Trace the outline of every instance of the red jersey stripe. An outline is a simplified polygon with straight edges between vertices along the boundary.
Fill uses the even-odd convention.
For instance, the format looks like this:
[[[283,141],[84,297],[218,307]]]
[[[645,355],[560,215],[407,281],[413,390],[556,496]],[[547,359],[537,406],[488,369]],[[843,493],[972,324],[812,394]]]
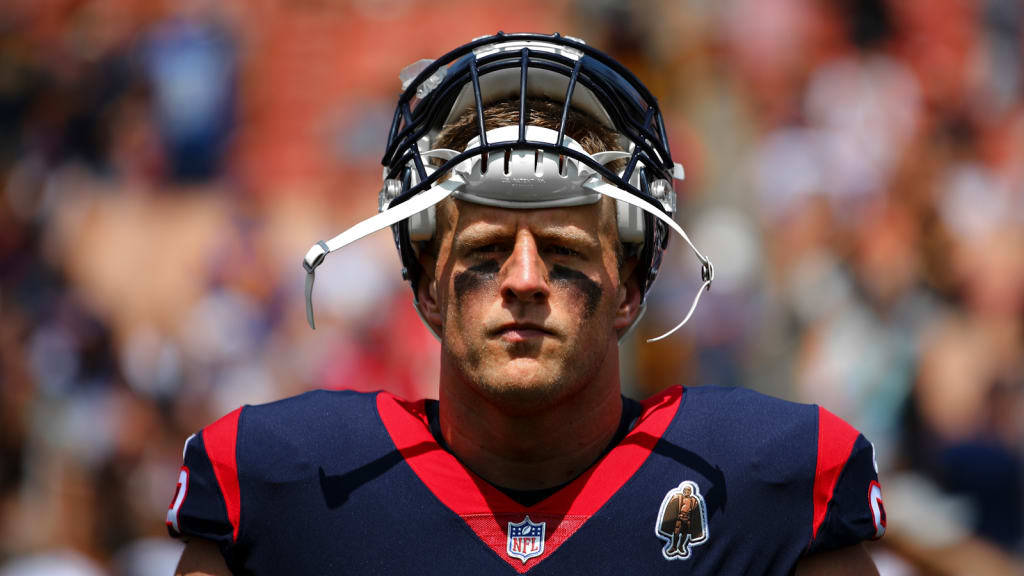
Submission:
[[[813,522],[811,536],[812,541],[816,538],[819,530],[825,519],[827,511],[840,475],[853,449],[854,444],[859,434],[853,427],[824,408],[819,407],[817,457],[813,494]]]
[[[237,540],[239,527],[240,509],[240,496],[236,450],[238,421],[242,408],[238,408],[215,422],[203,430],[203,438],[207,454],[212,464],[217,481],[224,499],[228,518],[233,528],[233,539]]]

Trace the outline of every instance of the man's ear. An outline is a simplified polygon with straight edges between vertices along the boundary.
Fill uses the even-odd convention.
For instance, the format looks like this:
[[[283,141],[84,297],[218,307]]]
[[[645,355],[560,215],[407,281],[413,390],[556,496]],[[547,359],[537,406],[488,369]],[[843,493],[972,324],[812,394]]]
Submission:
[[[628,258],[620,268],[620,283],[616,310],[613,322],[613,326],[620,337],[631,327],[641,311],[641,306],[643,299],[643,294],[640,288],[640,282],[638,276],[638,258]]]
[[[452,198],[447,198],[435,206],[436,229],[433,239],[428,242],[419,243],[416,247],[417,260],[421,274],[416,286],[416,295],[421,316],[437,337],[442,334],[443,307],[438,289],[439,277],[442,273],[438,266],[442,250],[446,250],[448,241],[446,231],[454,228],[458,213]]]
[[[433,256],[433,251],[428,249],[419,249],[417,258],[421,269],[421,274],[417,282],[416,293],[418,304],[422,317],[431,327],[436,334],[441,334],[442,315],[440,301],[438,296],[436,276],[436,260]]]

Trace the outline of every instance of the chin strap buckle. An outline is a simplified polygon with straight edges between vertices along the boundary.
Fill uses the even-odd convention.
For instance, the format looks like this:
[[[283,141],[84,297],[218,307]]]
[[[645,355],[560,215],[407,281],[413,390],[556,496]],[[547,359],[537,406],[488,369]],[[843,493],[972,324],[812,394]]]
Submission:
[[[711,284],[714,277],[714,269],[712,264],[709,259],[702,259],[701,275],[702,283],[706,283],[706,290],[710,291]]]

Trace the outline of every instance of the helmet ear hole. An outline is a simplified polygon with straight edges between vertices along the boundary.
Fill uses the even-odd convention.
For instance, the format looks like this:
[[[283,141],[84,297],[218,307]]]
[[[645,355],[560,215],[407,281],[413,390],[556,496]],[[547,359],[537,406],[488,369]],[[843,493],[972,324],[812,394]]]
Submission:
[[[411,216],[408,220],[408,227],[410,240],[414,242],[427,241],[431,240],[435,234],[436,226],[436,208],[432,206]]]
[[[616,201],[618,231],[620,241],[624,244],[642,244],[645,238],[644,234],[645,230],[643,212],[637,207],[621,201]]]

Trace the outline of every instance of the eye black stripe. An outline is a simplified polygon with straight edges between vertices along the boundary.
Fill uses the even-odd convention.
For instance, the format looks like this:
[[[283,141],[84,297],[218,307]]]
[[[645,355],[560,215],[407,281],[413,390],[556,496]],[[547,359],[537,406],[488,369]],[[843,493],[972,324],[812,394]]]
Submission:
[[[550,276],[553,281],[567,283],[575,287],[583,293],[585,300],[585,309],[588,316],[595,313],[601,297],[601,289],[599,285],[583,273],[579,271],[556,263],[552,268]]]

